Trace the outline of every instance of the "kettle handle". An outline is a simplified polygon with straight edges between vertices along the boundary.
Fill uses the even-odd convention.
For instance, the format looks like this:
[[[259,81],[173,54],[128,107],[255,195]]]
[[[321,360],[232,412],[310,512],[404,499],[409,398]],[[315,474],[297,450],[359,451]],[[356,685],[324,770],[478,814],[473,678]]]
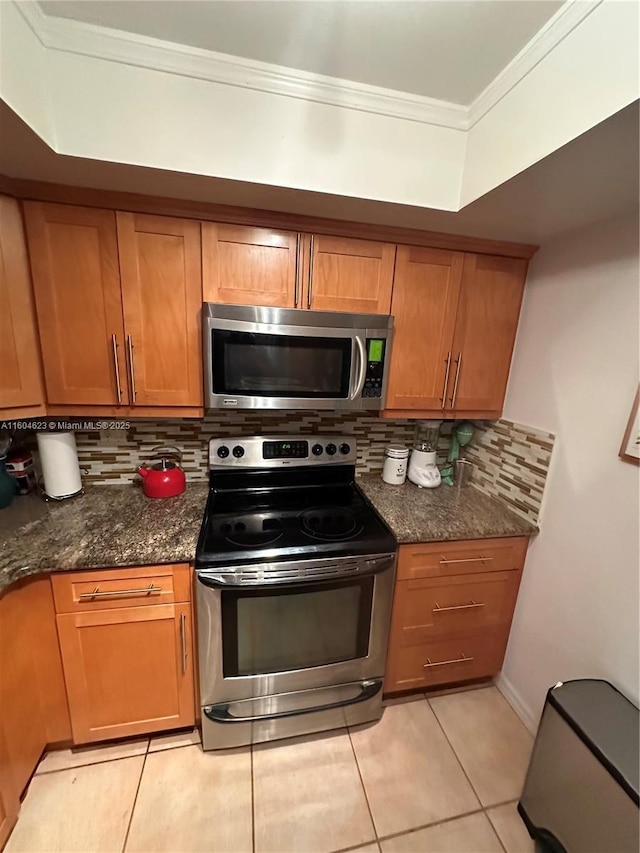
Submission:
[[[181,450],[177,446],[169,445],[163,445],[152,448],[152,458],[155,458],[157,456],[170,456],[177,457],[178,460],[181,461],[183,455]]]

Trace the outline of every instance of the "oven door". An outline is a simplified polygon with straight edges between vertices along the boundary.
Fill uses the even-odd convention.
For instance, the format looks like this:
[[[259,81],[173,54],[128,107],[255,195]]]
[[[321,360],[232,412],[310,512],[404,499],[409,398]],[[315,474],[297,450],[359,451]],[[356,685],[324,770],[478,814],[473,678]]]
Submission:
[[[361,396],[367,369],[366,332],[361,330],[279,325],[275,326],[252,322],[215,319],[209,321],[205,329],[205,375],[207,379],[206,404],[208,408],[335,409],[357,409],[380,402]]]
[[[376,562],[376,570],[333,579],[237,587],[219,586],[206,578],[205,571],[197,578],[197,599],[201,698],[202,706],[384,677],[395,570],[395,555]]]

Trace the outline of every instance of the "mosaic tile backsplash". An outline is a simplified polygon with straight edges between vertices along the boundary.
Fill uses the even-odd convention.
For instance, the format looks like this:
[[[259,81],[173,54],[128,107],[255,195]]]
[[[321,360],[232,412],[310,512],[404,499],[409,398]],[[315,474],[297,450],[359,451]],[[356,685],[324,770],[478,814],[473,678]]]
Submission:
[[[494,422],[476,422],[474,438],[466,450],[465,456],[475,464],[470,481],[480,490],[505,502],[517,514],[537,525],[545,486],[555,439],[553,434],[505,420]]]
[[[412,420],[388,420],[369,415],[310,412],[265,412],[250,411],[211,414],[200,420],[132,421],[129,431],[76,432],[76,439],[80,464],[88,473],[83,475],[84,481],[107,484],[127,484],[135,478],[138,466],[151,460],[153,447],[168,444],[177,445],[183,452],[183,465],[188,481],[202,481],[207,479],[207,444],[210,438],[247,435],[308,434],[342,434],[354,436],[358,446],[357,475],[382,471],[386,444],[399,443],[411,447],[420,432],[420,423]],[[478,489],[507,503],[515,512],[533,523],[537,522],[554,440],[554,435],[504,420],[493,423],[477,422],[473,441],[465,450],[465,455],[475,466],[471,481]],[[449,446],[450,424],[444,424],[438,447],[438,464],[444,464]]]
[[[109,430],[98,432],[77,432],[76,437],[80,466],[89,472],[82,478],[89,482],[119,484],[131,482],[139,465],[150,460],[153,447],[166,444],[179,446],[183,454],[182,464],[189,482],[206,480],[208,475],[207,459],[208,441],[213,438],[249,435],[303,434],[350,435],[356,439],[358,452],[357,469],[359,474],[382,470],[385,446],[390,443],[400,443],[410,447],[414,440],[416,422],[409,420],[387,420],[368,415],[353,414],[339,415],[317,412],[249,412],[224,412],[207,416],[201,421],[194,420],[132,421],[129,431]]]

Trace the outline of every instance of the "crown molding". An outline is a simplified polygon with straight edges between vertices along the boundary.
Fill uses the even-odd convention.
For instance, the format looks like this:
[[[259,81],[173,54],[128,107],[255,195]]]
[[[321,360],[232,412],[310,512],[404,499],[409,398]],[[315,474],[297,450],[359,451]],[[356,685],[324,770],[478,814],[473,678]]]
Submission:
[[[464,131],[467,126],[467,110],[465,106],[422,96],[289,68],[85,23],[46,15],[35,0],[15,4],[41,43],[47,48],[212,82],[401,119]]]
[[[589,15],[601,4],[604,0],[566,0],[560,8],[511,61],[475,99],[467,109],[468,130],[470,129],[500,101],[550,53]]]
[[[51,49],[217,83],[405,120],[465,131],[470,129],[498,103],[604,0],[566,0],[562,6],[471,104],[467,106],[367,84],[307,72],[76,21],[46,15],[36,0],[14,0],[14,4],[44,47]]]

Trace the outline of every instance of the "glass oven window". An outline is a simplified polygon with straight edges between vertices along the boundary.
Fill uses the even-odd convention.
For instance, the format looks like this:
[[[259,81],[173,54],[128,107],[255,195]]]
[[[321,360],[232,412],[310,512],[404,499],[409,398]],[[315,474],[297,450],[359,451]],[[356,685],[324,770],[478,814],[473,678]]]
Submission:
[[[265,590],[222,590],[223,673],[225,677],[232,677],[275,673],[331,664],[363,657],[368,655],[374,576],[345,581],[316,583],[311,586],[289,586]]]
[[[349,388],[352,338],[332,338],[261,334],[220,330],[212,330],[213,392],[239,396],[256,396],[302,398],[348,398]]]

